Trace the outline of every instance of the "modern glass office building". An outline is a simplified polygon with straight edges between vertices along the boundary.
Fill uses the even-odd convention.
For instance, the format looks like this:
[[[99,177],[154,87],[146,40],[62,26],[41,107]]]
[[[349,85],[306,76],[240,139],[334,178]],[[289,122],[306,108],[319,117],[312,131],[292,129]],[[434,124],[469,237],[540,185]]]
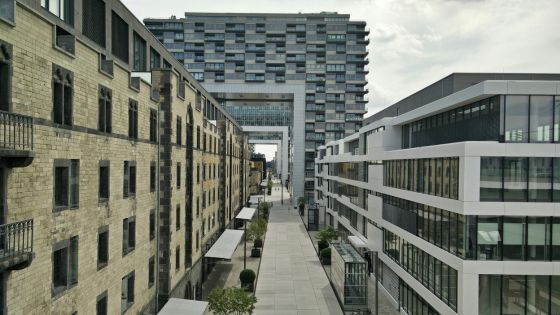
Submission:
[[[228,97],[237,94],[292,93],[292,121],[283,120],[290,129],[290,180],[293,185],[294,199],[305,194],[310,203],[314,197],[314,152],[317,147],[329,141],[340,139],[356,132],[361,127],[366,102],[366,90],[368,30],[364,21],[350,21],[350,15],[325,12],[314,14],[267,14],[193,13],[187,12],[184,18],[156,19],[145,19],[145,24],[155,35],[206,89],[214,93],[215,98],[224,105],[227,111],[242,124],[256,122],[260,127],[278,123],[275,119],[246,120],[251,112],[263,111],[254,117],[268,117],[267,112],[283,113],[284,109],[267,108],[265,99],[254,99],[258,104],[242,104]]]
[[[560,74],[465,74],[457,73],[447,77],[370,117],[358,133],[320,147],[317,152],[316,189],[320,219],[324,224],[336,227],[351,244],[356,238],[367,244],[368,257],[379,257],[370,261],[378,272],[378,280],[393,301],[395,308],[409,314],[558,314],[560,309],[560,271],[556,267],[560,258],[560,214],[558,210],[560,183],[560,154],[558,150],[560,115]]]

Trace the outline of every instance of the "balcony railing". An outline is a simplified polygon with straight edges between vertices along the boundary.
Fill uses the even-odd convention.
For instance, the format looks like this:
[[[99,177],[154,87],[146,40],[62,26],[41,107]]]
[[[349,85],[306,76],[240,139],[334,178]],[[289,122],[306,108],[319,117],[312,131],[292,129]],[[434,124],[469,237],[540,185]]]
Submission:
[[[33,150],[33,136],[34,134],[33,121],[32,117],[1,111],[0,112],[0,149],[7,150],[29,151]]]
[[[31,261],[33,253],[33,219],[21,221],[2,225],[0,225],[0,270],[13,269],[19,269],[28,265]]]

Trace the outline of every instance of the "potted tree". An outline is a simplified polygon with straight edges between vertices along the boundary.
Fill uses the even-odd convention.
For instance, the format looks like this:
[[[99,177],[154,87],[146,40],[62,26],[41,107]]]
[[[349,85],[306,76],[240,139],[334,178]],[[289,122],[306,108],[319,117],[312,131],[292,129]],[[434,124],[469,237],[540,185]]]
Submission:
[[[231,287],[232,288],[216,288],[211,291],[208,297],[209,308],[212,313],[216,315],[224,315],[235,314],[240,315],[247,314],[249,315],[253,313],[254,309],[254,304],[258,301],[254,295],[246,293],[244,289]]]
[[[253,292],[254,288],[254,282],[256,278],[256,275],[254,271],[250,269],[245,269],[241,271],[239,278],[240,279],[242,288],[250,292]]]
[[[330,226],[328,226],[317,233],[315,237],[318,239],[318,252],[321,253],[323,249],[327,248],[329,247],[329,243],[333,241],[338,239],[339,235],[338,231],[337,231],[333,228]]]
[[[261,249],[263,245],[262,239],[266,232],[267,225],[266,220],[261,218],[256,220],[251,223],[248,229],[248,235],[250,239],[254,240],[254,246],[251,252],[251,257],[261,257]]]
[[[306,198],[304,197],[299,197],[298,199],[298,203],[300,217],[304,215],[304,211],[306,202]]]
[[[272,187],[272,182],[270,178],[269,179],[267,183],[267,194],[270,195],[271,195]]]
[[[271,203],[267,202],[262,202],[260,205],[260,209],[262,212],[262,217],[266,220],[268,220],[269,212],[269,211],[271,207]]]
[[[325,265],[330,265],[331,263],[331,248],[326,248],[320,251],[320,258],[321,262]]]

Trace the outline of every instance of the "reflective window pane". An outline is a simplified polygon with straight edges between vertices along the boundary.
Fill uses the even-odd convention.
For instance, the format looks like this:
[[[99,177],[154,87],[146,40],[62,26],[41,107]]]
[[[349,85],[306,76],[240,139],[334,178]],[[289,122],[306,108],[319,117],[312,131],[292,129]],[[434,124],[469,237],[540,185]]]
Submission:
[[[527,315],[535,315],[548,314],[550,298],[549,293],[550,292],[549,285],[550,276],[543,276],[527,275],[527,294],[526,292],[527,299]]]
[[[547,157],[531,157],[529,160],[529,201],[538,202],[542,202],[551,201],[552,185],[552,159]]]
[[[504,275],[502,283],[502,314],[517,315],[525,315],[525,295],[526,285],[525,276],[509,275]]]
[[[527,158],[519,157],[505,157],[503,161],[504,175],[504,201],[527,201]]]
[[[530,142],[549,142],[552,140],[553,106],[553,96],[531,96],[530,101],[531,106],[530,109]]]
[[[527,248],[527,256],[528,260],[541,260],[539,261],[547,260],[549,255],[548,252],[548,242],[549,238],[548,233],[548,218],[544,217],[528,217]]]
[[[503,245],[502,249],[503,253],[503,260],[524,260],[524,251],[525,227],[525,219],[521,217],[504,217],[503,222]]]
[[[477,245],[478,249],[478,260],[500,260],[501,256],[499,244],[501,240],[501,237],[499,229],[499,217],[482,217],[482,216],[478,218],[478,222],[477,237],[478,241]]]
[[[505,114],[505,142],[528,142],[528,126],[529,104],[529,96],[511,95],[506,95]]]
[[[501,276],[497,275],[479,275],[479,308],[478,313],[481,315],[491,315],[500,314],[500,304],[496,301],[500,301],[501,287]]]
[[[502,201],[502,157],[481,157],[480,176],[480,201]]]

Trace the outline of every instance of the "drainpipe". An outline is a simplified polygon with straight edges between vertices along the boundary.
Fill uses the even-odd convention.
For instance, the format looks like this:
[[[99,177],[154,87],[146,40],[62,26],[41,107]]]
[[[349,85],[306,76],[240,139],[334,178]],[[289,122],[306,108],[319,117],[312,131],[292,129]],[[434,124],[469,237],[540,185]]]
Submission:
[[[157,151],[156,174],[156,210],[155,217],[156,239],[156,246],[155,269],[155,311],[154,315],[158,313],[159,295],[159,270],[160,234],[159,222],[160,212],[160,148],[160,107],[158,103],[157,118]]]

